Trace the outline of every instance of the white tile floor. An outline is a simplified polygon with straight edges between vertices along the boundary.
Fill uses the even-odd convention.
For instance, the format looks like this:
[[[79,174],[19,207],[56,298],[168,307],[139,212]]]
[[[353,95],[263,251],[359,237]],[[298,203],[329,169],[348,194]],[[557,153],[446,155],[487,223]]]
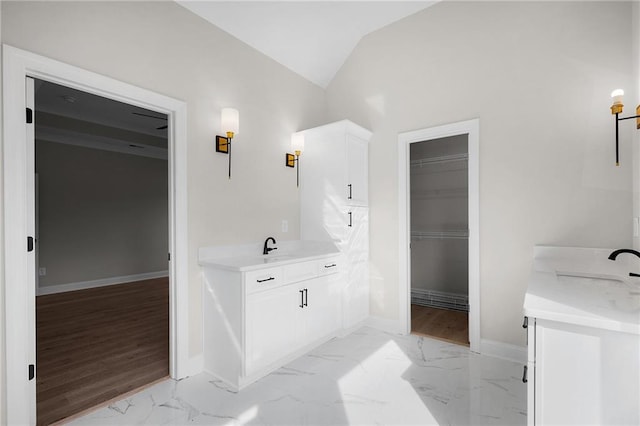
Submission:
[[[399,336],[368,328],[362,329],[344,338],[334,339],[237,393],[231,391],[221,382],[205,373],[178,381],[169,380],[72,422],[78,425],[187,424],[250,425],[526,425],[526,385],[521,382],[522,365],[503,360],[471,353],[464,347],[417,336]]]

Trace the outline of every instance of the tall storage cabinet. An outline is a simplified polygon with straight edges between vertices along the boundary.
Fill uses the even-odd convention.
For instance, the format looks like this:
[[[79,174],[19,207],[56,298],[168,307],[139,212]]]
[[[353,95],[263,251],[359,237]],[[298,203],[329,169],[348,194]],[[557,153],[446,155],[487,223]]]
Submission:
[[[343,328],[350,328],[364,321],[369,315],[369,219],[368,196],[368,143],[371,136],[371,132],[347,120],[344,120],[304,131],[305,145],[300,164],[301,240],[328,240],[334,242],[343,254],[345,267],[342,272],[342,278],[344,282],[343,301]]]

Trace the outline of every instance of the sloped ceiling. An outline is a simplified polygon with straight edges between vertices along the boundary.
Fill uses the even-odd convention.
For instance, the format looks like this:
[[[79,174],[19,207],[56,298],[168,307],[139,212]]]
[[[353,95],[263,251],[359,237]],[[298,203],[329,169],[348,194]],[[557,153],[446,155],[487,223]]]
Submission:
[[[428,7],[437,2],[420,0],[408,1],[228,1],[202,0],[175,0],[181,5],[319,86],[326,88],[362,37],[369,33]]]

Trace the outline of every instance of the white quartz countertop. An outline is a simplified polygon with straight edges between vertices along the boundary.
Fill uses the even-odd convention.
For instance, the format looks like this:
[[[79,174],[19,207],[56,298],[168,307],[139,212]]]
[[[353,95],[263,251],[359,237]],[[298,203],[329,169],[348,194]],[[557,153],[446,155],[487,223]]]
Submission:
[[[199,262],[201,266],[242,272],[306,261],[322,259],[339,255],[339,251],[333,243],[318,241],[301,241],[282,241],[275,244],[269,243],[269,247],[277,247],[277,250],[272,251],[267,255],[262,255],[263,244],[259,243],[244,245],[202,247],[199,251]]]
[[[640,334],[640,278],[629,277],[629,272],[640,273],[640,259],[631,254],[625,253],[619,255],[616,261],[612,261],[607,258],[614,249],[598,249],[537,246],[534,251],[534,262],[524,303],[524,311],[526,316],[578,325],[636,334]]]

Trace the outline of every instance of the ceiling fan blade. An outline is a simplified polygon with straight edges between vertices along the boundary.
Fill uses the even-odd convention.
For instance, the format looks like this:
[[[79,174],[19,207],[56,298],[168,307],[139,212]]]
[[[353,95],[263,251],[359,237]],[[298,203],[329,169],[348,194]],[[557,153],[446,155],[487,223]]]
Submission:
[[[164,120],[167,121],[167,118],[165,117],[160,117],[152,115],[141,113],[136,112],[132,112],[132,114],[142,116],[158,119]]]

